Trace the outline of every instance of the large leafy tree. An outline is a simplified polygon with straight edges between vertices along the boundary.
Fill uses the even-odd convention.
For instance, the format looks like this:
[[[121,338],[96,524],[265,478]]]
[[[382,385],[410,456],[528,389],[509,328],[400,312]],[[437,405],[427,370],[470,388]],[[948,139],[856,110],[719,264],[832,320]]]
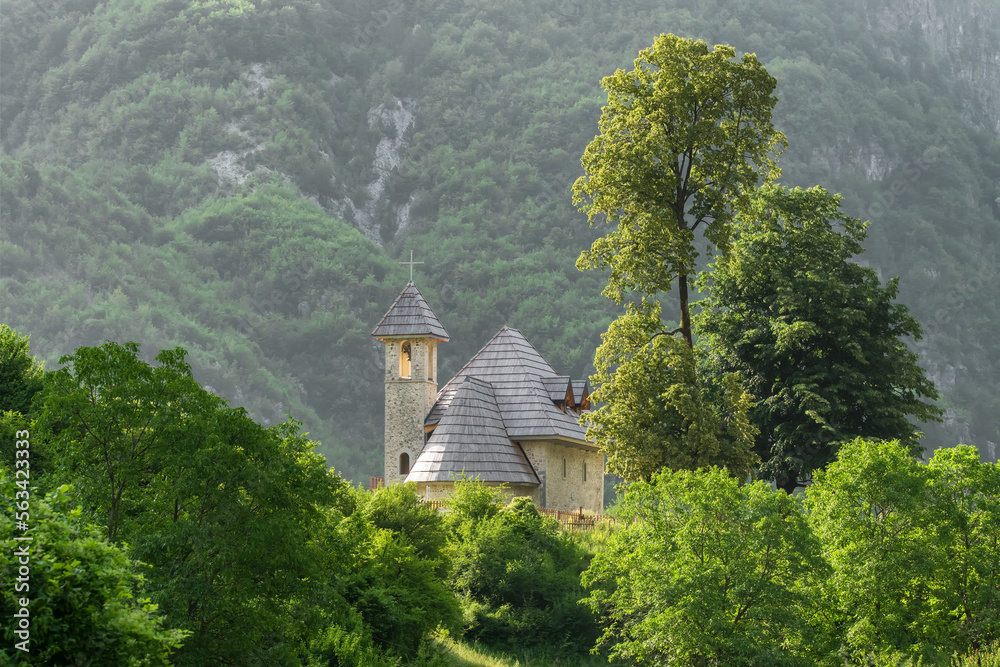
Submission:
[[[933,613],[951,622],[948,631],[955,643],[964,648],[985,646],[1000,639],[1000,465],[981,462],[978,450],[970,445],[962,446],[937,450],[929,462],[927,473],[930,479],[931,496],[934,501],[934,521],[940,539],[935,542],[937,569],[933,586],[934,598]]]
[[[626,306],[626,313],[608,329],[595,360],[594,400],[605,405],[587,418],[591,436],[609,453],[609,470],[630,479],[644,479],[666,464],[673,468],[721,464],[744,476],[751,458],[745,420],[746,399],[732,381],[708,383],[699,378],[693,347],[688,280],[695,270],[697,232],[720,252],[727,248],[735,209],[760,183],[777,177],[776,156],[786,142],[771,124],[775,81],[751,53],[735,60],[735,49],[721,44],[710,50],[705,43],[662,34],[649,49],[641,51],[632,71],[621,70],[601,81],[609,96],[600,120],[600,133],[588,146],[581,160],[586,173],[574,183],[574,203],[587,213],[591,226],[602,220],[614,227],[577,260],[578,269],[611,269],[604,295]],[[680,302],[680,326],[672,329],[660,318],[660,297],[677,285]],[[680,333],[681,345],[671,339]]]
[[[38,419],[39,430],[51,438],[62,470],[78,483],[87,514],[105,527],[110,542],[129,545],[133,556],[153,566],[149,574],[151,596],[171,623],[192,633],[176,656],[176,664],[284,664],[304,631],[291,614],[297,601],[317,595],[309,581],[324,582],[329,574],[320,567],[326,562],[312,533],[346,497],[346,483],[329,474],[322,459],[292,421],[265,429],[194,382],[181,349],[160,352],[156,368],[138,359],[137,345],[108,343],[96,348],[82,348],[60,360],[66,366],[54,374]]]
[[[605,642],[611,642],[611,655],[638,664],[702,667],[712,665],[813,665],[828,649],[810,592],[814,580],[825,576],[826,567],[819,555],[820,548],[794,498],[775,492],[764,482],[742,484],[719,468],[702,471],[660,471],[651,481],[631,484],[618,502],[623,525],[593,561],[583,580],[591,592],[586,601],[606,622]]]
[[[351,491],[345,481],[332,473],[293,419],[266,429],[195,383],[182,349],[160,351],[153,366],[138,358],[138,345],[108,342],[96,348],[82,348],[60,360],[66,366],[51,376],[38,417],[38,430],[55,444],[60,472],[77,481],[87,515],[105,527],[106,535],[149,566],[149,594],[170,623],[190,633],[173,660],[178,665],[231,664],[395,664],[395,656],[413,657],[429,629],[457,622],[457,601],[441,580],[444,533],[435,510],[418,505],[414,488],[385,490],[371,497]]]
[[[15,459],[15,442],[21,438],[14,437],[18,431],[30,429],[33,397],[43,388],[45,375],[44,364],[37,361],[30,354],[29,337],[21,334],[4,324],[0,324],[0,467],[13,467]],[[38,483],[48,471],[50,454],[46,445],[41,438],[33,438],[31,450],[31,474],[33,482]]]
[[[680,326],[677,330],[691,347],[693,343],[688,298],[688,277],[695,272],[696,230],[720,251],[727,247],[735,208],[761,182],[777,178],[776,156],[785,144],[784,136],[772,127],[771,112],[777,100],[772,94],[776,83],[752,53],[736,60],[734,48],[720,44],[710,50],[705,43],[669,35],[658,36],[651,47],[640,52],[632,71],[619,70],[601,81],[609,96],[599,122],[600,132],[588,146],[581,160],[586,173],[573,184],[574,201],[588,216],[591,225],[602,220],[615,227],[580,256],[576,266],[581,269],[610,269],[610,280],[603,293],[620,304],[631,290],[647,297],[670,291],[676,280],[680,301]]]
[[[71,473],[92,516],[106,528],[106,538],[116,543],[131,535],[130,524],[144,515],[155,515],[146,504],[146,492],[154,481],[160,480],[197,422],[208,418],[218,405],[192,378],[182,350],[164,350],[157,356],[158,366],[152,366],[139,359],[136,343],[120,344],[109,342],[99,347],[82,347],[59,360],[64,367],[52,374],[39,419],[40,433],[52,439],[62,464]]]
[[[25,415],[29,413],[33,396],[42,389],[43,365],[38,363],[31,357],[29,349],[29,338],[18,333],[5,324],[0,324],[0,413],[7,411],[14,411]]]
[[[920,340],[921,328],[905,306],[895,302],[897,279],[881,285],[874,270],[850,261],[862,251],[867,224],[842,213],[839,198],[819,187],[788,190],[772,184],[762,188],[739,214],[730,251],[715,262],[713,271],[703,274],[701,286],[710,293],[695,321],[720,373],[739,372],[757,401],[750,411],[750,419],[758,431],[754,448],[762,461],[762,471],[788,492],[809,480],[812,472],[834,459],[840,443],[859,437],[898,439],[916,452],[921,432],[908,418],[936,419],[941,411],[926,399],[937,399],[937,392],[906,345],[906,338]]]
[[[805,498],[808,519],[833,570],[827,585],[846,649],[859,664],[869,664],[874,656],[906,654],[934,665],[947,660],[951,653],[989,644],[1000,636],[1000,597],[997,566],[1000,561],[1000,524],[1000,470],[996,464],[982,464],[975,449],[968,446],[939,450],[927,465],[915,459],[899,441],[868,441],[860,438],[842,446],[838,459],[825,470],[818,470]]]

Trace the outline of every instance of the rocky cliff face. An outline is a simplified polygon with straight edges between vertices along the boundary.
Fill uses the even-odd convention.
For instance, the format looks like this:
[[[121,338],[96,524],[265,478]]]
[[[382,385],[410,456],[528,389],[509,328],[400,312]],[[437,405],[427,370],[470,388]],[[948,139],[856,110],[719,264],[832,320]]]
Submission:
[[[943,423],[924,428],[936,446],[957,443],[976,444],[986,460],[996,460],[997,421],[990,416],[992,402],[975,400],[976,408],[969,409],[970,395],[995,394],[997,361],[987,333],[973,325],[975,314],[970,304],[995,299],[990,288],[1000,268],[988,240],[1000,222],[1000,183],[965,181],[966,193],[937,208],[906,206],[906,196],[892,188],[906,184],[908,174],[923,170],[877,139],[869,145],[857,146],[852,154],[840,154],[844,171],[861,175],[878,190],[861,215],[879,223],[887,211],[905,209],[906,224],[893,228],[901,240],[913,231],[909,223],[921,218],[932,233],[898,257],[889,252],[869,259],[882,265],[888,275],[903,275],[901,296],[924,327],[926,338],[916,346],[929,376],[940,391],[946,412]],[[951,95],[944,103],[977,128],[1000,135],[1000,0],[850,0],[866,21],[872,46],[882,55],[904,67],[917,91],[924,84],[937,95]],[[950,134],[936,139],[927,133],[928,149],[958,172],[978,158],[964,153],[970,145],[960,145],[957,117],[936,126],[925,108],[915,106],[916,115],[925,114],[924,133],[933,128]],[[957,219],[976,219],[975,231],[955,223]],[[922,255],[924,265],[916,269],[907,262]],[[925,308],[925,296],[933,291],[932,309]],[[941,299],[941,289],[951,290],[947,299]],[[988,279],[982,284],[977,270]],[[973,170],[961,171],[967,177]]]
[[[890,43],[880,45],[891,58],[906,64],[913,56],[913,51],[920,48],[919,41],[923,41],[933,54],[948,67],[948,74],[967,84],[974,107],[969,109],[970,119],[987,125],[1000,134],[1000,2],[995,0],[865,0],[865,12],[870,28],[894,38]]]

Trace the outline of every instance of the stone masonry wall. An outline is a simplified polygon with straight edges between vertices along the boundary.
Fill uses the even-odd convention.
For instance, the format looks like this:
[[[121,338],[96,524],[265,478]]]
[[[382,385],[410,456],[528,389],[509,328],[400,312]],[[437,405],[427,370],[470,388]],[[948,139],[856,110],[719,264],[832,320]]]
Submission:
[[[599,451],[591,451],[552,442],[547,443],[546,508],[573,512],[583,506],[585,510],[597,513],[603,513],[604,488],[604,454]],[[586,464],[586,480],[584,480],[584,464]],[[563,477],[563,463],[565,459],[565,472]]]
[[[427,339],[410,339],[411,351],[411,372],[409,378],[401,378],[399,365],[402,340],[389,340],[385,342],[385,457],[384,482],[387,486],[402,481],[399,469],[401,454],[407,453],[411,468],[422,450],[425,440],[424,421],[437,393],[436,373],[428,357],[436,353],[436,341]]]
[[[585,510],[603,514],[604,480],[604,456],[602,452],[594,452],[575,447],[544,441],[521,441],[521,445],[529,461],[543,483],[539,492],[542,507],[567,511],[577,510],[582,506]],[[587,463],[587,481],[583,480],[583,463]],[[566,476],[563,478],[563,463],[566,459]]]

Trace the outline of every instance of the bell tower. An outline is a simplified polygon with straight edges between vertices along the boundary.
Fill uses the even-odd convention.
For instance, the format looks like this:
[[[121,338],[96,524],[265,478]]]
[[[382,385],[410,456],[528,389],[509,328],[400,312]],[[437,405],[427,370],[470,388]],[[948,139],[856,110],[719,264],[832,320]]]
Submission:
[[[424,421],[434,403],[438,389],[437,378],[437,344],[451,338],[411,280],[373,331],[372,336],[384,343],[385,347],[385,451],[384,484],[388,485],[403,481],[422,450],[425,440]]]

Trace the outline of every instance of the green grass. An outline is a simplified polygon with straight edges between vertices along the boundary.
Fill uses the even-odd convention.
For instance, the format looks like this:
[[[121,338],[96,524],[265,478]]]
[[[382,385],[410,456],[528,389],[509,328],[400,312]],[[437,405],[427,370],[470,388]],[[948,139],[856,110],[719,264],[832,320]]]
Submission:
[[[535,649],[525,651],[517,655],[499,652],[485,647],[479,644],[469,644],[440,633],[432,636],[428,643],[429,653],[426,665],[433,667],[552,667],[556,666],[575,667],[603,667],[609,665],[607,658],[600,656],[589,656],[571,655],[558,657]],[[625,663],[611,663],[620,665]]]
[[[592,529],[584,530],[564,529],[564,532],[570,535],[579,544],[585,549],[593,554],[599,553],[605,549],[608,539],[619,529],[619,525],[613,521],[605,520],[597,523]]]
[[[612,665],[620,666],[627,663],[608,663],[606,657],[571,655],[559,657],[542,653],[537,650],[528,650],[518,655],[504,653],[487,648],[477,643],[473,644],[457,641],[443,633],[433,635],[428,642],[429,654],[422,664],[431,667],[592,667]],[[1000,641],[963,657],[953,657],[948,667],[1000,667]],[[898,666],[902,667],[913,663],[905,662]]]
[[[971,653],[966,656],[953,658],[950,667],[1000,667],[1000,640],[996,640],[990,645]]]

